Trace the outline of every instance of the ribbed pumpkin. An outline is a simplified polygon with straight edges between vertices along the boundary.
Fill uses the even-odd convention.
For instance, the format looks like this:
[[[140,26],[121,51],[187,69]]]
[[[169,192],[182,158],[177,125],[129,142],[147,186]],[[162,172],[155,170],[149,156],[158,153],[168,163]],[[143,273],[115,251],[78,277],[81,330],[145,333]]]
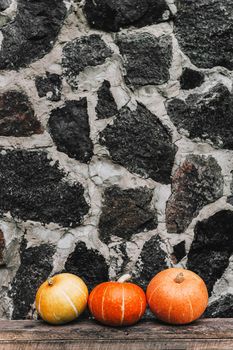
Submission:
[[[159,273],[152,279],[147,288],[146,294],[148,303],[151,310],[156,316],[158,319],[171,324],[187,324],[197,319],[202,315],[206,308],[208,303],[208,292],[205,283],[198,275],[191,271],[179,268],[170,268]]]
[[[36,308],[38,312],[42,319],[49,323],[54,324],[63,324],[71,321],[78,317],[84,310],[87,304],[88,295],[88,291],[87,287],[81,278],[69,273],[62,273],[50,278],[41,285],[37,292],[36,297]]]
[[[134,324],[141,318],[145,311],[146,305],[146,297],[144,291],[139,286],[125,281],[131,277],[128,275],[124,275],[116,282],[104,282],[95,287],[90,294],[88,302],[89,308],[95,319],[104,324],[112,326],[126,326]]]

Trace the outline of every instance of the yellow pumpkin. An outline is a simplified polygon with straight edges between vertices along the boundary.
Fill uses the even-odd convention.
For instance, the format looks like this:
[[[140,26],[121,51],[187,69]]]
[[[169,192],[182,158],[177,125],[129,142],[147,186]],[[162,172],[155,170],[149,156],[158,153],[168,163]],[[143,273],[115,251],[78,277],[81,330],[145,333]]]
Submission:
[[[88,290],[86,285],[81,278],[69,273],[62,273],[50,278],[41,285],[38,290],[36,296],[36,308],[39,314],[42,318],[45,321],[52,324],[63,324],[71,321],[77,318],[84,310],[86,308],[88,296]]]

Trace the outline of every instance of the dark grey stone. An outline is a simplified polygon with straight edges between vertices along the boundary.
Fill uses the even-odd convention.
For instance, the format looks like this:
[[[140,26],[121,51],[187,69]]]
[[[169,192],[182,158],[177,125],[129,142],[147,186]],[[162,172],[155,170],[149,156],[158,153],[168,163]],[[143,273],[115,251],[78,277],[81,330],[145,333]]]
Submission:
[[[139,285],[145,290],[153,277],[158,273],[163,270],[168,268],[166,261],[167,255],[161,248],[160,244],[161,240],[159,236],[153,236],[150,240],[145,243],[136,265],[136,271],[137,269],[136,275],[133,280],[133,281]]]
[[[154,115],[142,105],[139,103],[136,111],[132,111],[126,107],[121,109],[117,117],[114,121],[113,125],[108,125],[100,134],[100,144],[104,145],[108,148],[113,161],[124,166],[130,171],[145,177],[150,177],[154,180],[165,184],[169,183],[175,155],[177,147],[173,145],[171,136],[166,128],[161,123],[158,118]]]
[[[4,11],[5,10],[11,5],[12,1],[13,0],[0,0],[0,11]]]
[[[78,86],[77,78],[80,72],[85,68],[89,66],[95,66],[103,64],[107,58],[113,54],[112,50],[109,48],[101,38],[101,36],[96,34],[92,34],[92,35],[80,37],[69,42],[64,46],[63,51],[63,56],[62,60],[63,72],[68,82],[72,87],[77,88]]]
[[[96,250],[92,249],[88,249],[84,242],[79,242],[76,246],[74,251],[70,254],[65,264],[65,271],[76,275],[83,279],[86,284],[90,290],[100,283],[105,282],[109,280],[108,271],[108,266],[103,256]]]
[[[169,69],[171,65],[172,57],[172,41],[170,36],[162,36],[158,38],[151,34],[146,32],[141,33],[127,34],[118,35],[116,42],[123,57],[123,62],[127,73],[126,78],[127,84],[137,87],[137,86],[152,85],[157,85],[162,84],[168,81],[170,76]]]
[[[54,74],[47,72],[46,71],[46,76],[37,76],[35,80],[35,82],[39,97],[47,97],[48,100],[55,101],[60,101],[61,97],[62,82],[62,78],[58,74]],[[50,93],[50,96],[46,95]]]
[[[176,264],[178,263],[186,256],[185,241],[181,241],[181,242],[173,246],[173,252],[171,256],[172,259],[174,264]]]
[[[55,248],[52,246],[47,244],[43,244],[37,247],[33,247],[27,248],[27,241],[23,238],[20,249],[20,255],[21,261],[20,265],[12,282],[11,288],[8,294],[12,299],[14,308],[12,318],[16,320],[28,318],[28,314],[34,302],[36,293],[39,287],[47,278],[51,272],[53,268],[52,263],[52,257],[55,252]]]
[[[3,231],[0,228],[0,267],[6,265],[6,257],[5,259],[6,251],[6,243]]]
[[[233,48],[233,38],[232,9],[232,0],[177,0],[178,12],[175,21],[175,33],[182,50],[184,51],[195,65],[202,68],[211,68],[215,66],[222,66],[232,70],[233,68],[233,58],[232,54]]]
[[[98,102],[96,107],[96,111],[97,119],[102,119],[111,117],[115,115],[118,111],[116,103],[114,99],[110,90],[110,86],[111,86],[109,82],[105,80],[102,85],[99,89],[97,93],[98,97]]]
[[[53,46],[65,18],[67,11],[65,4],[62,0],[18,0],[17,5],[17,13],[15,18],[1,29],[3,36],[3,41],[1,45],[0,58],[0,69],[17,69],[28,65],[37,59],[41,58],[51,50]]]
[[[210,156],[206,158],[203,156],[193,155],[189,155],[181,166],[178,168],[173,177],[172,184],[172,194],[167,202],[166,211],[166,223],[168,232],[173,233],[183,233],[194,217],[198,215],[199,211],[206,205],[215,201],[223,195],[223,188],[224,182],[220,167],[215,159]]]
[[[181,129],[188,131],[189,137],[195,141],[200,139],[204,142],[206,141],[211,143],[215,147],[227,149],[233,149],[233,140],[232,136],[233,130],[233,96],[225,86],[221,84],[217,84],[207,92],[200,94],[191,94],[185,101],[175,98],[169,101],[167,108],[168,114],[180,133],[184,133]]]
[[[33,107],[29,100],[27,95],[18,91],[13,90],[0,94],[0,135],[3,136],[28,137],[34,134],[39,134],[43,133],[43,129],[40,122],[37,119],[34,112]]]
[[[119,31],[121,27],[126,27],[132,25],[136,27],[141,27],[155,23],[163,22],[172,18],[171,13],[165,0],[95,0],[95,2],[91,0],[86,0],[84,11],[90,26],[99,29],[109,31]]]
[[[88,213],[88,206],[83,196],[84,190],[80,183],[70,185],[65,181],[65,173],[59,169],[59,165],[58,161],[52,166],[45,152],[40,152],[15,150],[13,151],[6,151],[4,154],[0,153],[0,214],[10,211],[12,216],[24,220],[30,220],[39,221],[43,223],[48,223],[52,222],[60,224],[64,226],[71,226],[75,227],[81,223],[84,215]]]
[[[233,295],[231,294],[225,294],[218,299],[211,303],[210,304],[207,309],[204,315],[204,317],[209,318],[232,318],[233,314]]]
[[[104,243],[109,243],[112,235],[120,237],[127,240],[134,234],[139,232],[151,230],[157,227],[157,214],[155,210],[152,210],[150,206],[153,194],[152,190],[145,188],[126,189],[124,190],[116,186],[105,189],[104,197],[104,201],[99,223],[99,228],[100,238]]]
[[[194,238],[188,256],[187,268],[197,273],[201,277],[202,277],[207,285],[208,290],[210,294],[216,281],[222,276],[229,263],[229,259],[233,251],[232,229],[233,225],[233,212],[229,210],[223,210],[218,212],[209,218],[197,223],[194,232]]]
[[[120,242],[114,242],[114,244],[111,244],[110,249],[110,265],[111,269],[113,269],[116,275],[115,281],[116,280],[117,280],[122,276],[127,273],[131,274],[131,271],[128,271],[127,266],[127,265],[130,261],[130,259],[127,253],[127,241],[122,241]]]
[[[180,80],[181,89],[186,90],[193,89],[197,87],[201,86],[205,79],[205,75],[202,72],[188,68],[185,68],[182,73]]]
[[[90,138],[90,128],[88,118],[87,108],[87,104],[86,97],[78,101],[66,101],[64,106],[58,108],[52,111],[48,124],[50,133],[59,151],[66,153],[69,157],[74,158],[79,161],[85,163],[89,162],[93,154],[93,144]]]

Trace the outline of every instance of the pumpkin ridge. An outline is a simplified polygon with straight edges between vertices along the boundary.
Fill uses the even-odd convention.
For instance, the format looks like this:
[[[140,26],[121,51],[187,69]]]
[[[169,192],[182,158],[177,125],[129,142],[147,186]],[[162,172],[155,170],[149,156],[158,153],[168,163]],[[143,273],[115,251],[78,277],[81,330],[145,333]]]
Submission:
[[[187,294],[187,298],[190,306],[191,312],[191,316],[192,314],[191,319],[192,321],[194,317],[194,314],[192,304],[189,296]]]
[[[75,305],[71,299],[62,288],[58,288],[67,301],[72,308],[76,315],[77,318],[79,314],[79,313]]]
[[[103,293],[102,302],[101,311],[102,309],[102,317],[103,321],[105,321],[104,312],[104,302],[107,290],[108,290],[109,286],[110,285],[107,285]]]
[[[173,299],[170,303],[168,314],[168,322],[170,322],[171,316],[172,305]]]
[[[141,318],[143,311],[143,301],[140,295],[140,300],[141,304],[140,307],[139,320]]]
[[[87,301],[87,296],[82,289],[78,286],[75,287],[79,290],[79,292],[84,296],[86,303]]]
[[[121,325],[123,324],[125,315],[125,293],[124,286],[122,283],[122,306],[121,308],[122,312],[121,321]]]
[[[155,288],[151,294],[150,297],[148,301],[148,303],[150,303],[155,292],[160,288],[167,284],[167,282],[164,282],[164,283],[156,287]]]

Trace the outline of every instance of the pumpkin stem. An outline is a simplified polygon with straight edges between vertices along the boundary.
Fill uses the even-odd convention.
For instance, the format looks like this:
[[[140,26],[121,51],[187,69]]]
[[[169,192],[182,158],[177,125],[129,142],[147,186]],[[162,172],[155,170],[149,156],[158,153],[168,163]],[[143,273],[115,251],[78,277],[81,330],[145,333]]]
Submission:
[[[122,276],[117,280],[117,282],[122,283],[123,283],[131,279],[132,276],[130,274],[126,274]]]
[[[53,284],[53,279],[52,278],[48,278],[48,280],[47,281],[50,286],[54,285]]]
[[[184,280],[184,276],[182,272],[178,274],[177,274],[176,278],[173,280],[177,283],[182,283]]]

